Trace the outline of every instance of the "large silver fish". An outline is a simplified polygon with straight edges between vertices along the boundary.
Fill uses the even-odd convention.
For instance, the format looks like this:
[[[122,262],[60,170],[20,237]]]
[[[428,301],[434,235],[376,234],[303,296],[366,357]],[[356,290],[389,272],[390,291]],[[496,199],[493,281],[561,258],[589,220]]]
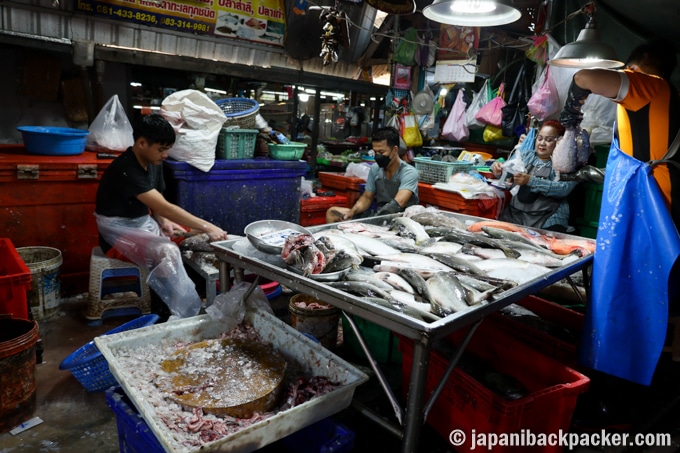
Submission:
[[[374,258],[389,261],[394,261],[407,263],[411,264],[413,268],[417,268],[420,266],[427,269],[438,269],[442,271],[451,271],[453,269],[447,265],[437,260],[423,254],[405,253],[398,253],[400,254],[387,255],[383,256],[379,255]]]
[[[333,253],[323,269],[322,273],[330,273],[344,270],[350,268],[357,269],[363,260],[360,256],[351,254],[342,249],[334,252]]]
[[[376,277],[377,273],[369,274],[362,272],[350,272],[345,276],[345,280],[350,281],[355,281],[368,283],[386,291],[390,291],[395,288],[383,280]]]
[[[502,250],[507,257],[516,258],[520,255],[516,250],[508,247],[496,239],[488,237],[482,234],[476,233],[471,233],[459,230],[453,230],[443,237],[443,241],[448,241],[457,242],[461,244],[471,244],[483,247],[493,248]]]
[[[460,252],[463,246],[462,244],[455,242],[441,241],[441,240],[433,244],[425,247],[421,247],[418,252],[424,254],[431,253],[454,254]]]
[[[400,273],[404,270],[408,269],[418,273],[421,277],[426,279],[439,272],[443,271],[440,264],[436,267],[430,267],[420,264],[416,264],[407,262],[383,260],[378,264],[373,266],[374,271],[379,272],[387,272]]]
[[[525,283],[540,277],[551,271],[549,268],[517,259],[506,258],[500,259],[484,260],[477,263],[478,267],[484,271],[488,276],[501,279],[513,281],[519,284]]]
[[[437,253],[428,253],[427,256],[457,271],[480,275],[484,275],[485,274],[480,268],[470,261],[464,259],[456,255]]]
[[[376,272],[373,276],[378,279],[382,280],[393,288],[400,291],[409,293],[414,294],[415,292],[413,288],[404,278],[399,275],[395,273],[389,272]]]
[[[373,256],[381,255],[383,256],[402,253],[398,250],[389,246],[380,240],[368,237],[353,233],[346,233],[342,236],[354,243],[356,247]]]
[[[441,272],[436,274],[427,280],[428,289],[432,298],[431,302],[433,312],[440,314],[442,316],[446,316],[452,313],[463,311],[469,309],[472,301],[470,292],[460,282],[454,272]]]
[[[412,269],[402,269],[399,273],[400,276],[404,278],[415,291],[419,295],[427,302],[431,302],[431,296],[425,280],[420,274]]]
[[[414,239],[416,244],[420,244],[425,242],[430,237],[421,224],[409,218],[403,217],[395,217],[392,222],[392,229],[397,228],[400,232],[405,231],[406,232],[405,236],[410,237]]]
[[[552,154],[552,165],[554,170],[561,173],[572,173],[578,168],[577,153],[576,130],[572,128],[566,130],[564,136],[559,139]]]
[[[389,293],[382,289],[368,283],[355,281],[339,281],[337,282],[327,282],[326,284],[332,287],[348,292],[362,296],[373,297],[378,297],[383,299],[392,304],[399,304]]]
[[[462,222],[455,218],[444,214],[431,211],[426,211],[421,213],[411,216],[412,219],[424,226],[442,227],[452,229],[466,229]]]

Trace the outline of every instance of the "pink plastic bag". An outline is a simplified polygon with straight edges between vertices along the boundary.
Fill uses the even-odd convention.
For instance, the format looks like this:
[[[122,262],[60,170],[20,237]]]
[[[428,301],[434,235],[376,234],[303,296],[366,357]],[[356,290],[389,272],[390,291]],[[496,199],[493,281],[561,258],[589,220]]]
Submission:
[[[466,140],[469,136],[469,131],[466,123],[465,116],[466,104],[463,98],[463,90],[458,90],[457,96],[451,111],[442,129],[442,136],[444,139],[457,142]]]
[[[558,93],[549,71],[549,66],[547,66],[543,75],[543,81],[540,86],[528,101],[527,105],[530,112],[537,120],[542,121],[546,120],[550,116],[557,112],[560,107]]]
[[[507,105],[503,98],[504,88],[505,84],[501,82],[497,96],[486,104],[476,113],[475,118],[476,119],[486,124],[498,127],[502,126],[502,108]]]

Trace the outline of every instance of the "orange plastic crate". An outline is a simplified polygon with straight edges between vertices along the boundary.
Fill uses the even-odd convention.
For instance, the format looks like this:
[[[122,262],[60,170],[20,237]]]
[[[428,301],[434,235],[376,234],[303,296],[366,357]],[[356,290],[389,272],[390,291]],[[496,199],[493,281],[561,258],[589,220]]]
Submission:
[[[301,200],[301,205],[300,226],[311,226],[325,224],[326,220],[325,214],[330,207],[337,206],[346,206],[347,202],[347,197],[337,195],[332,197],[313,197],[306,200]]]
[[[500,212],[501,202],[498,198],[490,199],[474,199],[468,200],[458,194],[437,189],[430,184],[422,183],[418,183],[418,195],[421,204],[435,206],[442,210],[491,219],[496,219]]]
[[[337,195],[342,196],[347,198],[345,206],[349,208],[353,207],[363,191],[362,185],[366,183],[364,179],[352,177],[347,177],[342,174],[330,172],[318,172],[318,180],[325,189],[330,189]]]

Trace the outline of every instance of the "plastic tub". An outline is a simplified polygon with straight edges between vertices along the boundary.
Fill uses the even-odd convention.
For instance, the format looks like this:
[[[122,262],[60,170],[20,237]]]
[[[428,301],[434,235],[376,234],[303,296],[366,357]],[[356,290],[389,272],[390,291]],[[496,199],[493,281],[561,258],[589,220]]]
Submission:
[[[78,155],[84,152],[86,144],[86,138],[90,131],[71,128],[59,127],[25,126],[21,126],[16,128],[21,132],[25,147],[30,154],[47,155]]]
[[[32,278],[30,289],[27,295],[28,305],[35,320],[44,320],[54,315],[58,312],[61,299],[61,287],[60,272],[63,261],[61,251],[51,247],[36,246],[18,248],[17,251],[31,272]]]
[[[302,158],[305,149],[307,145],[304,143],[300,143],[292,142],[288,144],[268,144],[269,148],[269,156],[274,159],[279,160],[298,160]]]

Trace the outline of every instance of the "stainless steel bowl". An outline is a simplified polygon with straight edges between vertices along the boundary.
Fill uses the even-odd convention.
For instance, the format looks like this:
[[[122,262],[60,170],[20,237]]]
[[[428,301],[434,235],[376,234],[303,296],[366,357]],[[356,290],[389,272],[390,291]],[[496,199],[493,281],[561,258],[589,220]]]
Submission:
[[[312,274],[308,275],[307,277],[313,280],[323,282],[329,282],[342,280],[349,270],[349,268],[343,270],[330,273],[326,273]],[[291,265],[286,264],[287,269],[300,275],[302,275],[303,271]]]
[[[301,226],[290,222],[278,220],[263,220],[250,223],[245,227],[244,232],[249,240],[257,249],[266,253],[277,254],[281,254],[286,237],[295,232],[300,233],[311,234],[308,230]]]

